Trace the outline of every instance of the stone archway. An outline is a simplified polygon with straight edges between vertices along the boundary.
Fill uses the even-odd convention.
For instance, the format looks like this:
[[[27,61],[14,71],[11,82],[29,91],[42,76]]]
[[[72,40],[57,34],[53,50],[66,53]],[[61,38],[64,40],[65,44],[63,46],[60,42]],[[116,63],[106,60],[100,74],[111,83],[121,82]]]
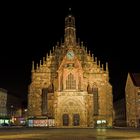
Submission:
[[[79,100],[72,98],[68,98],[64,100],[59,106],[57,110],[58,110],[56,116],[57,119],[56,120],[59,128],[60,127],[66,126],[69,127],[73,127],[77,126],[79,127],[83,127],[87,126],[87,115],[86,113],[84,104],[82,104]],[[69,125],[63,125],[66,124],[66,122],[68,123],[67,124]],[[68,119],[66,119],[66,116],[67,116]],[[68,120],[68,122],[66,121],[66,120]]]

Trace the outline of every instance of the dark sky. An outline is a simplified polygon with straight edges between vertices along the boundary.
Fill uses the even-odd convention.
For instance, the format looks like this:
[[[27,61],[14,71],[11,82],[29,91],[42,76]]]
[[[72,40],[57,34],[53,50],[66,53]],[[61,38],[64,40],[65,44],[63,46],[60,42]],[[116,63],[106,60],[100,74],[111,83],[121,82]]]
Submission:
[[[63,38],[64,32],[64,19],[69,12],[68,10],[70,6],[72,9],[71,13],[75,16],[76,20],[77,37],[79,37],[81,41],[84,41],[86,45],[102,62],[103,63],[107,61],[109,64],[110,77],[110,81],[113,86],[113,92],[115,100],[123,96],[126,77],[128,71],[135,72],[140,72],[140,61],[138,47],[140,46],[139,39],[139,22],[138,7],[136,7],[130,3],[124,4],[106,4],[108,3],[98,4],[85,3],[74,5],[75,4],[57,3],[52,4],[38,3],[1,3],[2,8],[1,17],[1,28],[0,63],[0,87],[6,89],[10,92],[13,92],[23,96],[27,95],[27,89],[30,82],[31,72],[31,63],[33,59],[35,62],[39,62],[54,45]]]

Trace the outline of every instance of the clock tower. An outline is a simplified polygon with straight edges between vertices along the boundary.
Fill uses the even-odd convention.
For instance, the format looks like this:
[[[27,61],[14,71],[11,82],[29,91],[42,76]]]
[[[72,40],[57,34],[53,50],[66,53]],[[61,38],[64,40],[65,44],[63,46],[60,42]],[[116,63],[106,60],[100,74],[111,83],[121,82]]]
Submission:
[[[68,15],[65,19],[65,30],[64,41],[66,42],[64,42],[67,48],[68,47],[73,46],[73,48],[76,44],[76,34],[75,23],[75,19],[72,15]]]

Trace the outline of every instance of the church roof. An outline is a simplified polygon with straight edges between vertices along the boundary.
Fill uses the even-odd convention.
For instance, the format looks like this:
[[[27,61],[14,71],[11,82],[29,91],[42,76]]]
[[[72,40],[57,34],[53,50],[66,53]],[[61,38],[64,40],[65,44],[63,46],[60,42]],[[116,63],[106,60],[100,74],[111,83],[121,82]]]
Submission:
[[[140,87],[140,73],[130,73],[131,78],[135,86]]]

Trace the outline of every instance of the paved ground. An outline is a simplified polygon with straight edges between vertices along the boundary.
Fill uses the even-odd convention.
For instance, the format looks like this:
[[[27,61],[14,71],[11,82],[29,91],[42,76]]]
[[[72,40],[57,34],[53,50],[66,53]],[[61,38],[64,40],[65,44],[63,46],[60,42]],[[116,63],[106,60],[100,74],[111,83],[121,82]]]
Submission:
[[[107,140],[140,140],[140,129],[116,128],[118,129],[64,129],[46,128],[0,128],[0,140]]]

